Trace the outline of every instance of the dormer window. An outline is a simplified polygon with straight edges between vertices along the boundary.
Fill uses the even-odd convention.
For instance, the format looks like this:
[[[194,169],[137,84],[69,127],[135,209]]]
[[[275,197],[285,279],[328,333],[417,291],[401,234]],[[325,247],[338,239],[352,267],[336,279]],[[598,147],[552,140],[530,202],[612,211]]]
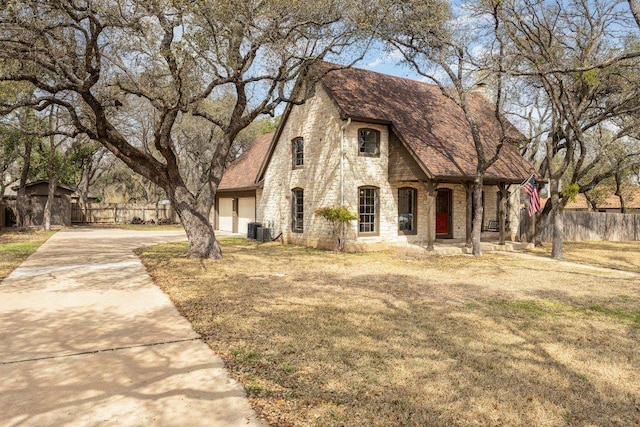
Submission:
[[[304,167],[304,141],[302,137],[298,137],[300,138],[295,138],[292,142],[292,148],[293,168],[296,169]]]
[[[376,130],[372,129],[363,128],[358,130],[359,155],[364,156],[378,156],[380,153],[379,144],[380,146],[380,132]]]

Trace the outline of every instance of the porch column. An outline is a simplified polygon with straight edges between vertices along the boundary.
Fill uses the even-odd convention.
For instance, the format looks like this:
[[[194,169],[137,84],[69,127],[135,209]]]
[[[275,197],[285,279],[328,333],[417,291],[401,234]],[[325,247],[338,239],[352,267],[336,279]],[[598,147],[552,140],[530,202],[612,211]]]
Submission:
[[[436,191],[437,183],[431,180],[427,180],[426,185],[423,181],[423,186],[425,187],[427,194],[426,214],[427,218],[427,251],[434,251],[435,231],[435,218],[436,214],[435,210],[436,200]]]
[[[472,225],[473,209],[473,181],[466,181],[464,185],[466,196],[466,237],[465,246],[469,248],[472,247],[472,231],[473,223]]]
[[[499,206],[499,244],[504,246],[505,242],[506,215],[506,211],[507,189],[505,183],[499,183],[499,192],[498,196]]]

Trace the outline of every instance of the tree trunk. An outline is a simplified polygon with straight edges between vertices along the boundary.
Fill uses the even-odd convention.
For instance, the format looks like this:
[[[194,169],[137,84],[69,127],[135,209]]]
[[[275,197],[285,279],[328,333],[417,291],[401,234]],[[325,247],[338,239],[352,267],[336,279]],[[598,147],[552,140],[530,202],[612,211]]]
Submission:
[[[483,216],[483,206],[482,202],[483,178],[482,176],[477,176],[474,181],[473,195],[474,205],[474,214],[472,232],[472,239],[473,256],[482,256],[481,245],[482,220]]]
[[[472,234],[473,226],[472,222],[473,214],[473,187],[474,189],[473,182],[464,182],[466,199],[466,203],[465,240],[465,247],[470,248],[472,247]]]
[[[437,183],[429,179],[426,183],[422,183],[424,184],[427,195],[427,207],[426,211],[427,221],[427,251],[434,251],[434,244],[436,228],[436,195]]]
[[[82,179],[79,187],[80,193],[81,218],[81,222],[85,223],[87,222],[88,202],[89,186],[90,182],[89,173],[89,167],[84,167],[82,175]]]
[[[23,166],[21,172],[20,180],[16,200],[16,211],[17,215],[16,222],[18,228],[24,228],[27,224],[27,217],[30,217],[31,213],[30,205],[28,207],[28,198],[26,195],[26,185],[30,167],[32,147],[32,143],[30,138],[26,138],[24,144],[25,149],[23,159]]]
[[[192,196],[186,188],[182,187],[172,189],[168,189],[167,193],[180,219],[187,236],[189,243],[189,249],[187,253],[187,258],[202,258],[218,259],[222,258],[222,251],[216,239],[212,225],[210,224],[209,217],[213,202],[213,196],[206,194],[200,194],[198,199]]]
[[[50,176],[49,178],[47,200],[44,207],[43,214],[43,219],[42,226],[44,231],[50,231],[51,227],[51,222],[54,200],[55,202],[55,191],[57,184],[56,179]]]
[[[619,172],[615,174],[615,180],[616,186],[615,195],[619,198],[620,204],[620,213],[624,214],[625,212],[626,214],[626,207],[623,192],[622,185],[623,177],[622,179],[622,174],[623,173]]]
[[[585,192],[584,195],[587,202],[587,207],[589,211],[597,211],[597,204],[595,200],[590,196],[588,192]]]
[[[638,26],[639,28],[640,26],[640,3],[636,0],[628,0],[629,5],[633,16]]]
[[[560,203],[559,180],[554,178],[551,182],[550,188],[551,192],[551,201],[552,205],[551,210],[551,223],[553,228],[552,243],[552,250],[551,254],[552,258],[561,259],[563,256],[563,242],[564,238],[563,231],[563,224],[562,207]]]
[[[499,218],[499,245],[505,245],[506,235],[506,202],[508,195],[505,183],[499,183],[499,193],[498,198],[499,206],[499,210],[498,214]]]

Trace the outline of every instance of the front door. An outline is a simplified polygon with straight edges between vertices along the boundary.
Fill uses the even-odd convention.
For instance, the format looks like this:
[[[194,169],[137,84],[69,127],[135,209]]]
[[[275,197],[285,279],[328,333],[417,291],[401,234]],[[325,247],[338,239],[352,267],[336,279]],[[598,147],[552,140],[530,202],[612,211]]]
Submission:
[[[449,189],[441,189],[437,190],[436,201],[436,235],[439,237],[452,238],[451,210],[452,200],[452,191]]]

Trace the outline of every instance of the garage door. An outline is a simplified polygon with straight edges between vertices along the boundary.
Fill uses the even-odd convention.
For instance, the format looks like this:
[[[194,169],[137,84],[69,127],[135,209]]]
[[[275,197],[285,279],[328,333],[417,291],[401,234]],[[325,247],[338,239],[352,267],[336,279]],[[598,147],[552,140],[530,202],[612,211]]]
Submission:
[[[238,198],[238,233],[247,234],[247,227],[249,222],[255,222],[255,197],[248,197],[244,198]]]
[[[219,209],[218,230],[224,231],[233,232],[233,198],[219,198]]]

